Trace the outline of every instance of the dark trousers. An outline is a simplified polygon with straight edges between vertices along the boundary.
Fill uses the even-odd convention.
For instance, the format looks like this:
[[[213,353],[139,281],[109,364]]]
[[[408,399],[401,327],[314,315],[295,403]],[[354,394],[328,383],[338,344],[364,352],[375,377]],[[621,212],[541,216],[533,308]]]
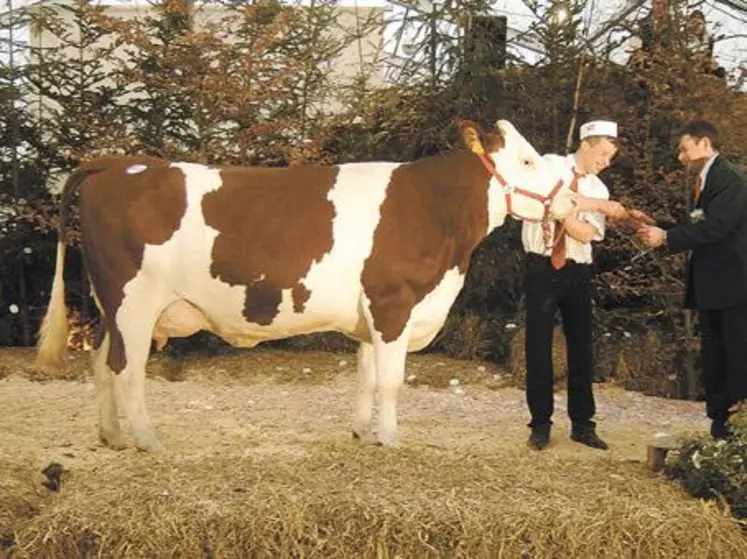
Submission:
[[[567,379],[568,399],[568,413],[571,420],[576,426],[593,426],[591,419],[595,413],[595,403],[592,390],[593,369],[592,328],[592,266],[569,261],[560,271],[553,268],[549,258],[529,253],[527,257],[524,281],[526,304],[526,337],[525,346],[526,368],[526,396],[531,418],[530,427],[552,423],[551,418],[554,406],[552,348],[555,311],[560,310],[567,349],[568,375]]]
[[[724,423],[728,417],[728,409],[736,403],[747,398],[747,306],[722,309],[699,311],[701,335],[701,352],[703,364],[703,381],[706,397],[706,412],[708,417],[714,421]]]

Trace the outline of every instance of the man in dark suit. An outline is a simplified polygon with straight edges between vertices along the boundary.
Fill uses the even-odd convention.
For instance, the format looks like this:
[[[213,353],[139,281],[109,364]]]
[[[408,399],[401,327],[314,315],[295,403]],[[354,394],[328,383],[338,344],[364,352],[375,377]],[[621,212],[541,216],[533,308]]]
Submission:
[[[690,223],[666,230],[653,226],[642,226],[639,231],[645,243],[653,247],[664,245],[671,253],[692,250],[686,269],[685,307],[697,309],[701,328],[701,346],[707,415],[711,420],[711,437],[719,438],[729,437],[728,417],[736,403],[747,399],[747,176],[736,166],[719,153],[719,134],[714,124],[698,119],[685,125],[679,134],[679,161],[694,171],[696,181],[693,188],[694,206]]]

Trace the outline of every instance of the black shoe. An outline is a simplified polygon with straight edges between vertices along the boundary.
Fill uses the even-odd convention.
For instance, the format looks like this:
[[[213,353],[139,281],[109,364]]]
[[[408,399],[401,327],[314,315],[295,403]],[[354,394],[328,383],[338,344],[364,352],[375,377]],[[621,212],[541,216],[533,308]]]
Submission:
[[[551,428],[549,424],[546,424],[533,427],[527,444],[534,450],[543,450],[549,445],[550,439],[550,432]]]
[[[730,428],[725,421],[717,420],[713,420],[711,424],[710,432],[713,439],[717,440],[730,438],[732,436],[732,432]]]
[[[607,443],[598,436],[594,426],[573,426],[571,432],[571,438],[572,440],[593,448],[604,450],[608,449]]]

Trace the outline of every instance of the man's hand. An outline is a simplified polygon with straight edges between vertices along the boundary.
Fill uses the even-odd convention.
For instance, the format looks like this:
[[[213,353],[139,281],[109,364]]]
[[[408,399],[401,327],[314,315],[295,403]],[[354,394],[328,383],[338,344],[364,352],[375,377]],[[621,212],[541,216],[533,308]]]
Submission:
[[[619,220],[627,218],[628,213],[625,207],[620,203],[616,201],[610,200],[605,200],[601,206],[600,211],[605,214],[609,218],[615,220]]]
[[[658,227],[649,225],[644,225],[638,229],[638,234],[643,243],[650,248],[655,248],[664,244],[666,240],[666,232],[662,229]]]
[[[593,198],[578,194],[577,199],[577,210],[580,212],[600,212],[610,219],[624,219],[627,215],[627,211],[622,204],[616,201]]]
[[[615,220],[611,220],[611,224],[619,228],[624,234],[637,234],[643,226],[656,224],[655,220],[642,211],[635,209],[629,209],[624,219]]]
[[[628,211],[627,219],[633,224],[637,226],[648,225],[655,225],[655,220],[642,211],[636,209],[632,209]]]

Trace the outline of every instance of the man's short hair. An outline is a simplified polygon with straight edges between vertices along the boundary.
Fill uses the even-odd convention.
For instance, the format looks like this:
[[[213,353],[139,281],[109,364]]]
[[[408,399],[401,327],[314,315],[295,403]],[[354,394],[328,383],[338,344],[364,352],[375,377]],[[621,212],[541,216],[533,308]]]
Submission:
[[[697,141],[703,138],[708,138],[714,149],[719,149],[720,145],[720,137],[717,127],[712,122],[705,120],[694,120],[687,123],[680,129],[677,137],[678,141],[682,139],[683,136],[688,135]]]
[[[603,135],[596,135],[592,136],[589,136],[580,141],[587,142],[590,146],[594,146],[604,139],[610,141],[613,145],[618,146],[618,139],[615,137]]]

